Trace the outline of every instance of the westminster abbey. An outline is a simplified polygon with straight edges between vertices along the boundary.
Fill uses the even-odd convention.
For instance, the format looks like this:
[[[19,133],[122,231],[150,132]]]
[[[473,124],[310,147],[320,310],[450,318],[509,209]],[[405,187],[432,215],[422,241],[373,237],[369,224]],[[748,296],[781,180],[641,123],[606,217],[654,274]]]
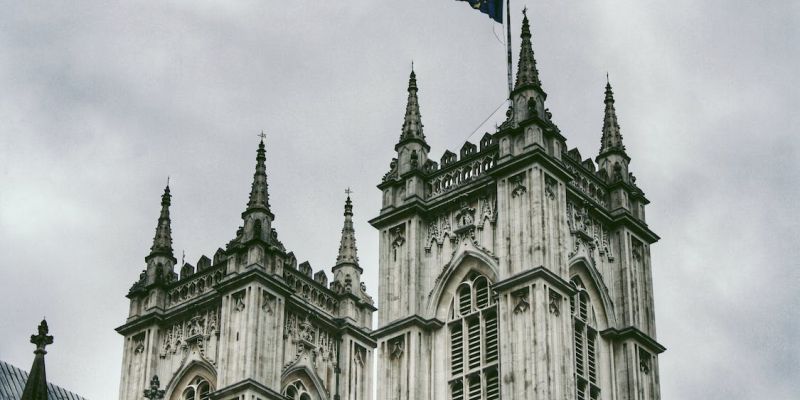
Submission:
[[[621,137],[611,85],[606,85],[601,145],[597,157],[584,159],[577,149],[567,149],[565,138],[551,118],[533,52],[527,15],[523,21],[517,73],[506,121],[475,144],[467,142],[457,152],[445,151],[438,162],[431,159],[418,104],[418,85],[413,69],[409,78],[407,107],[394,158],[378,186],[383,198],[378,214],[370,221],[379,235],[379,279],[377,304],[368,293],[357,254],[351,199],[345,200],[339,251],[330,277],[298,259],[280,242],[269,202],[264,141],[259,144],[249,200],[234,238],[210,257],[202,256],[195,264],[178,265],[172,249],[169,186],[164,191],[153,244],[145,260],[146,267],[128,293],[131,308],[126,322],[116,330],[125,337],[119,399],[218,400],[370,400],[377,392],[377,400],[635,400],[660,399],[658,355],[666,349],[656,341],[649,246],[660,238],[645,224],[646,197],[637,184]]]

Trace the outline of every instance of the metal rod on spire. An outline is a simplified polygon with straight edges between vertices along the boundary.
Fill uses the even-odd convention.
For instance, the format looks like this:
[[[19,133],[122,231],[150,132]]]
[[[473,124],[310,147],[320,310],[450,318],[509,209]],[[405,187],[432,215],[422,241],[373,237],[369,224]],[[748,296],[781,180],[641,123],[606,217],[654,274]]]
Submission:
[[[513,89],[512,72],[512,61],[511,28],[510,5],[510,0],[506,0],[506,12],[507,44],[507,74],[508,86],[509,100],[511,97],[511,93]]]

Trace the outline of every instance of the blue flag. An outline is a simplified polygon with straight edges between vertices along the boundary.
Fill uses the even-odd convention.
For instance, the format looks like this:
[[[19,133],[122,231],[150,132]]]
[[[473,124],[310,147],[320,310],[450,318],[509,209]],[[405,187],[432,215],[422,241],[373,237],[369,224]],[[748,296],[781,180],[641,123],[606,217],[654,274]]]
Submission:
[[[503,23],[503,0],[456,0],[459,1],[467,1],[474,9],[478,10],[483,13],[487,14],[492,19],[499,23]]]

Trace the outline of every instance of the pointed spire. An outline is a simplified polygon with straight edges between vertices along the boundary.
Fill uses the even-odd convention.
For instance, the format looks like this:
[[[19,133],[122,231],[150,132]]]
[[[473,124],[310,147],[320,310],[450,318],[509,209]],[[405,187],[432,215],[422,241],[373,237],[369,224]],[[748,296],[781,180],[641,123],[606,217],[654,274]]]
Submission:
[[[528,10],[524,8],[522,25],[520,53],[518,64],[518,68],[514,90],[517,90],[528,85],[533,85],[537,87],[541,90],[541,83],[532,47],[530,27],[526,11]]]
[[[622,141],[622,137],[615,110],[613,92],[607,74],[607,84],[605,90],[605,109],[602,133],[600,155],[613,151],[617,151],[625,153],[625,148]]]
[[[161,205],[161,210],[157,225],[152,247],[147,259],[157,255],[163,255],[168,257],[174,259],[173,255],[172,244],[169,208],[171,201],[171,197],[168,183],[162,196]]]
[[[43,319],[38,327],[38,333],[31,336],[30,342],[36,345],[35,356],[33,364],[29,373],[21,399],[22,400],[48,400],[48,391],[46,377],[44,356],[47,352],[45,351],[46,346],[53,343],[53,336],[48,335],[49,329],[45,320]]]
[[[353,208],[350,196],[351,191],[349,188],[344,192],[347,193],[347,197],[344,208],[344,225],[342,231],[340,244],[335,269],[344,264],[353,265],[358,267],[358,262],[356,242],[352,219],[353,213]]]
[[[412,70],[409,77],[408,94],[407,106],[400,138],[398,145],[410,140],[414,140],[421,141],[424,146],[428,146],[425,140],[419,107],[417,94],[418,90],[416,79],[416,75],[412,64]]]
[[[248,205],[246,211],[242,214],[247,214],[254,211],[264,211],[269,214],[271,214],[270,210],[268,188],[265,161],[266,160],[265,153],[264,134],[262,132],[258,150],[257,151],[257,162],[250,194]]]

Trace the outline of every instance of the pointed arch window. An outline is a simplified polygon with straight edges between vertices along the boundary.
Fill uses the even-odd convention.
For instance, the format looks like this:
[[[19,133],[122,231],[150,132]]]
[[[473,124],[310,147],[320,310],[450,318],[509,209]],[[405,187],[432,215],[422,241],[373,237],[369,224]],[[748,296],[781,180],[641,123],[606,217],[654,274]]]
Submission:
[[[498,364],[497,305],[491,299],[489,280],[484,276],[473,272],[458,287],[451,303],[448,323],[450,352],[450,364],[449,383],[451,400],[496,400],[500,399]]]
[[[208,381],[201,377],[197,377],[192,379],[190,383],[183,391],[180,398],[182,400],[209,400],[212,389],[211,385]]]
[[[301,380],[299,379],[286,386],[283,392],[284,397],[289,400],[312,400],[312,396],[310,395],[308,390]]]
[[[570,305],[574,326],[574,353],[576,388],[576,400],[594,400],[599,399],[600,391],[598,380],[597,328],[594,313],[588,293],[580,278],[576,277],[570,280],[577,292],[571,299]]]

